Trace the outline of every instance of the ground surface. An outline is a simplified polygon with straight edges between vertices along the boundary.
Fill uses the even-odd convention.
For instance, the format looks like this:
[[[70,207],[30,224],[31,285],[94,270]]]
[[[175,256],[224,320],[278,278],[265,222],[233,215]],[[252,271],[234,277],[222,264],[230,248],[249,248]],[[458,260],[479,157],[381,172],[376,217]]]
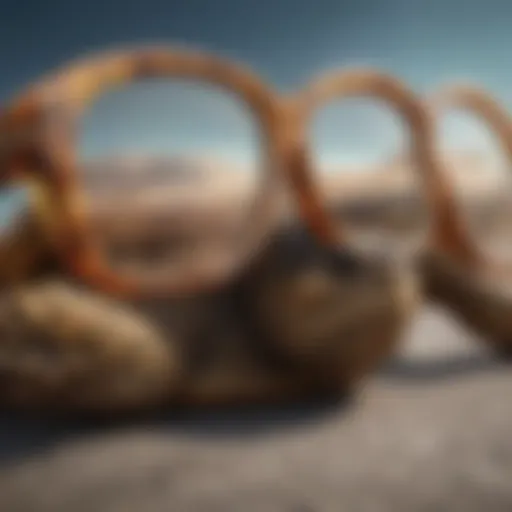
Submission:
[[[344,406],[331,404],[294,406],[279,410],[256,410],[225,414],[208,414],[113,426],[78,426],[44,422],[35,423],[18,418],[2,418],[0,424],[0,510],[12,512],[34,511],[41,512],[240,511],[347,512],[476,511],[495,512],[512,510],[512,368],[496,362],[472,343],[469,335],[440,313],[427,306],[407,334],[402,355],[367,385],[357,402]]]

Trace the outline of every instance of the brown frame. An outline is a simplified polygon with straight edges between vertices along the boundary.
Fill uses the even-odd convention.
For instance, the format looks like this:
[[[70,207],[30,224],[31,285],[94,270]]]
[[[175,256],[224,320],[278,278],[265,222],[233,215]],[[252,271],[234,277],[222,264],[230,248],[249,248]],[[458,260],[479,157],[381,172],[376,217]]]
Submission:
[[[105,53],[78,61],[43,79],[12,102],[0,118],[0,156],[1,182],[26,178],[42,180],[49,190],[52,207],[54,238],[58,251],[70,271],[94,286],[114,295],[130,296],[188,293],[220,286],[242,269],[262,245],[277,221],[276,208],[280,180],[284,175],[291,185],[297,202],[300,217],[321,243],[334,247],[343,243],[343,232],[327,213],[315,184],[307,144],[307,125],[315,109],[334,98],[359,95],[379,97],[397,110],[412,132],[412,152],[420,168],[434,221],[434,232],[443,233],[444,214],[435,215],[449,191],[435,153],[432,120],[422,101],[399,80],[385,73],[370,69],[350,69],[326,74],[309,83],[302,91],[284,98],[277,95],[253,73],[241,65],[204,52],[160,46]],[[266,144],[266,162],[262,187],[254,206],[256,225],[251,225],[243,248],[220,268],[200,269],[158,285],[132,281],[112,273],[105,264],[91,234],[83,209],[83,199],[75,171],[74,137],[78,119],[88,101],[106,88],[140,78],[167,75],[196,78],[212,82],[236,93],[249,105],[260,123]]]
[[[506,156],[507,160],[512,162],[512,119],[494,95],[488,91],[475,84],[464,82],[455,82],[442,85],[434,92],[430,94],[427,100],[436,117],[442,115],[445,110],[464,110],[483,122],[497,139]],[[460,264],[473,268],[492,267],[493,271],[503,271],[510,272],[510,265],[502,265],[490,261],[478,247],[458,212],[457,199],[453,188],[447,188],[445,199],[444,231],[449,235],[444,237],[437,236],[433,239],[431,247],[455,259]]]

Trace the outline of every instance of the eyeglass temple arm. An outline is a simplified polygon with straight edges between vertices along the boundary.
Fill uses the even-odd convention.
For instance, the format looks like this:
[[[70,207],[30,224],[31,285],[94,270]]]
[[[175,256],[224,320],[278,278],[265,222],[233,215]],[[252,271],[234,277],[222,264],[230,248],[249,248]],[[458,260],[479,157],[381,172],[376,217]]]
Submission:
[[[479,87],[467,84],[453,84],[442,88],[429,98],[429,103],[438,114],[443,110],[449,108],[465,109],[473,114],[485,123],[498,139],[509,160],[512,161],[512,121],[506,111],[491,94]],[[467,228],[458,214],[455,197],[452,190],[439,211],[440,219],[438,223],[439,228],[436,234],[436,243],[451,250],[456,255],[462,255],[471,256],[473,260],[483,257],[470,239]],[[452,247],[448,247],[451,242]]]

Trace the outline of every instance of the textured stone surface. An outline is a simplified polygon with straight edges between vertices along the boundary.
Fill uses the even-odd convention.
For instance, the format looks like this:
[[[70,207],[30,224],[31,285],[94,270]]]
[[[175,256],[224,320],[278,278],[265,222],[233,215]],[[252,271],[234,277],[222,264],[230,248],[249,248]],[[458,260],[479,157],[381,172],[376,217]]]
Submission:
[[[426,307],[405,337],[403,351],[382,373],[371,381],[356,402],[344,406],[329,404],[304,405],[271,410],[257,410],[210,414],[205,413],[122,425],[73,425],[2,417],[0,425],[0,510],[49,512],[230,511],[370,511],[383,512],[438,511],[512,511],[512,394],[511,368],[497,362],[471,342],[471,336],[440,313]]]

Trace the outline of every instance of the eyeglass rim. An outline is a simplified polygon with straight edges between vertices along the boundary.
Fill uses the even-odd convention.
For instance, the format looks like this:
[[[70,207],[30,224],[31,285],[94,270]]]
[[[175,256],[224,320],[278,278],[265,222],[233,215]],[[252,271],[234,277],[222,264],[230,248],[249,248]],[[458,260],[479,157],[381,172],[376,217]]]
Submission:
[[[29,124],[37,119],[42,122],[39,147],[44,155],[47,171],[41,177],[52,197],[53,215],[61,219],[59,233],[56,239],[63,262],[70,271],[90,284],[109,293],[126,296],[184,294],[206,290],[222,285],[246,267],[267,241],[277,221],[277,207],[280,185],[280,174],[277,169],[279,145],[278,97],[252,72],[240,64],[202,51],[165,46],[145,47],[100,53],[68,65],[38,82],[9,107],[5,118],[12,125],[26,117]],[[263,160],[258,188],[247,216],[251,223],[242,242],[224,268],[192,270],[168,282],[144,283],[143,279],[117,275],[109,269],[93,237],[84,212],[84,194],[78,185],[76,149],[73,133],[86,106],[95,96],[89,92],[103,94],[109,86],[119,85],[136,79],[155,76],[198,79],[219,86],[233,93],[249,107],[259,127],[263,142]]]
[[[20,113],[31,119],[43,118],[42,147],[49,171],[43,176],[55,193],[56,212],[63,220],[60,239],[65,262],[74,273],[108,292],[129,295],[145,294],[139,284],[129,283],[106,269],[91,241],[80,205],[82,199],[74,178],[74,145],[71,140],[72,129],[62,130],[62,116],[73,124],[92,92],[104,92],[106,86],[149,76],[162,75],[161,71],[172,67],[171,76],[198,78],[223,86],[236,94],[251,107],[262,129],[267,146],[265,172],[259,194],[260,202],[257,210],[258,229],[252,229],[253,239],[226,269],[194,280],[191,275],[184,276],[181,282],[150,290],[150,294],[196,291],[223,284],[251,261],[277,224],[277,205],[279,185],[283,176],[291,181],[292,189],[299,201],[299,210],[316,237],[322,241],[322,232],[327,234],[323,241],[330,245],[340,242],[333,220],[322,206],[309,166],[305,160],[308,156],[304,132],[308,119],[317,107],[335,97],[342,99],[352,95],[376,96],[392,104],[405,121],[413,136],[413,151],[420,162],[431,214],[440,212],[439,204],[453,199],[437,158],[433,142],[433,124],[428,107],[399,79],[387,73],[370,68],[347,68],[323,74],[313,80],[289,101],[284,101],[251,71],[240,64],[206,52],[165,45],[99,53],[63,68],[31,88],[11,110],[11,119]],[[301,165],[287,173],[286,164],[291,150],[297,150]],[[434,222],[434,231],[440,226]]]

